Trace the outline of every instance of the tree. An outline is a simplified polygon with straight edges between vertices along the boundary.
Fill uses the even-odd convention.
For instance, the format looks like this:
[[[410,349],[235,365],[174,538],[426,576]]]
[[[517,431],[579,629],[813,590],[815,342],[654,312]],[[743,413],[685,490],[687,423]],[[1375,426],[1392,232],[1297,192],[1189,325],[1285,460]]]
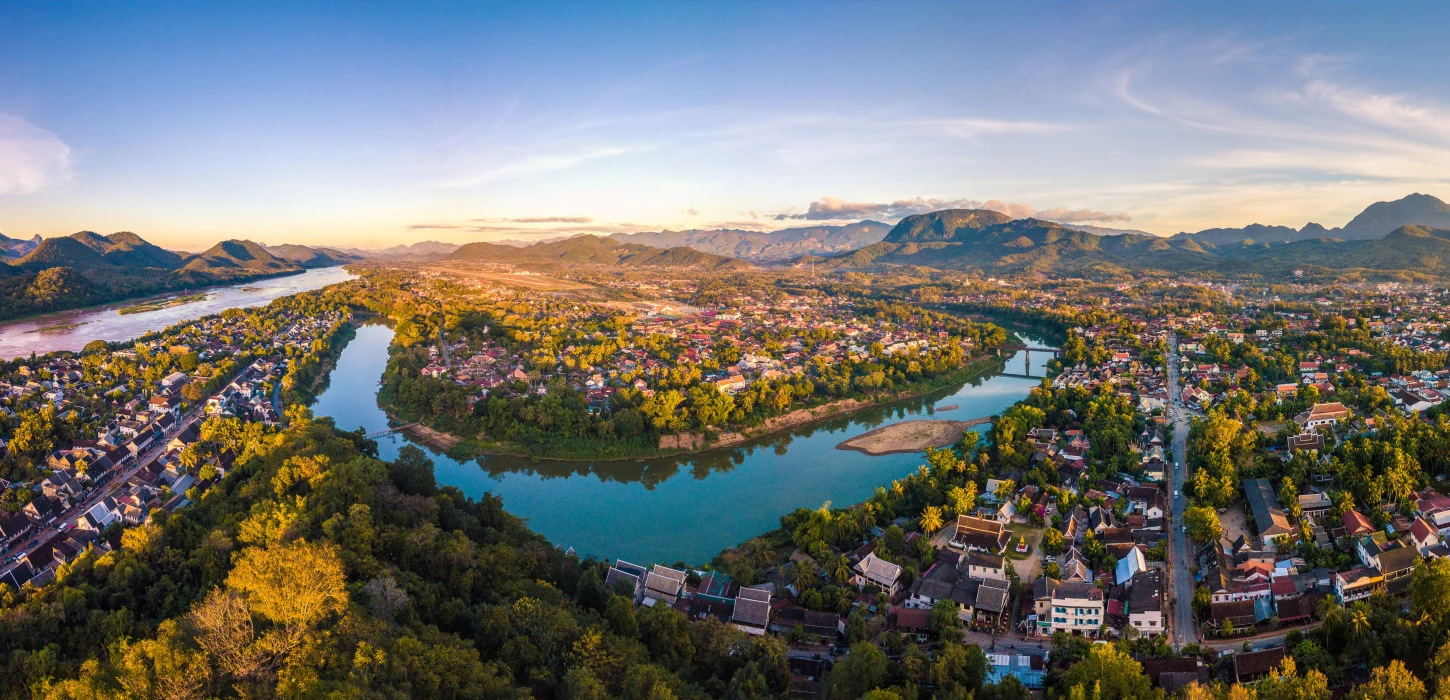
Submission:
[[[959,616],[960,608],[956,602],[950,599],[941,599],[934,603],[930,613],[928,628],[937,639],[945,641],[958,641],[960,637],[960,627],[961,621]]]
[[[1393,659],[1388,665],[1372,669],[1370,681],[1355,688],[1349,696],[1355,700],[1422,700],[1427,697],[1424,683],[1412,674],[1400,659]]]
[[[975,507],[977,484],[969,479],[963,486],[954,486],[948,490],[947,495],[953,511],[958,515],[970,513]]]
[[[1184,523],[1187,528],[1187,534],[1194,541],[1201,544],[1217,541],[1223,536],[1223,531],[1217,514],[1211,506],[1196,506],[1186,509],[1184,516]]]
[[[923,531],[928,534],[934,533],[941,529],[944,524],[940,506],[928,506],[923,512],[920,522],[920,525]]]
[[[849,655],[843,660],[837,663],[830,673],[829,683],[832,688],[834,697],[849,698],[863,697],[869,691],[879,687],[886,681],[889,668],[889,659],[874,643],[863,641],[852,646]]]
[[[1001,678],[997,683],[985,685],[975,696],[975,700],[1028,700],[1032,697],[1031,692],[1016,676],[1008,675]]]
[[[978,645],[961,645],[953,643],[946,643],[937,651],[935,662],[930,669],[930,681],[939,688],[956,690],[960,693],[969,693],[981,687],[986,671],[986,657]]]
[[[296,541],[291,543],[249,548],[239,559],[226,579],[228,587],[243,594],[253,612],[271,623],[292,627],[310,627],[329,615],[344,610],[348,601],[342,562],[335,546]]]
[[[1301,676],[1297,672],[1297,667],[1293,657],[1285,657],[1278,669],[1271,670],[1270,676],[1257,684],[1258,696],[1263,700],[1327,700],[1331,695],[1326,677],[1318,671],[1311,670]]]
[[[884,548],[889,555],[896,556],[900,554],[904,549],[904,533],[902,529],[895,525],[891,525],[885,531],[883,538],[883,542]]]
[[[1062,686],[1075,690],[1081,688],[1085,694],[1106,700],[1131,699],[1151,697],[1155,694],[1149,680],[1143,672],[1142,666],[1127,654],[1110,645],[1100,644],[1092,647],[1087,658],[1071,667],[1065,675]]]
[[[1063,535],[1056,527],[1048,527],[1044,532],[1041,545],[1044,553],[1054,556],[1065,552],[1065,544]]]
[[[1414,618],[1426,618],[1438,629],[1446,623],[1446,616],[1450,611],[1450,559],[1436,558],[1419,562],[1414,571],[1410,587],[1411,613]]]

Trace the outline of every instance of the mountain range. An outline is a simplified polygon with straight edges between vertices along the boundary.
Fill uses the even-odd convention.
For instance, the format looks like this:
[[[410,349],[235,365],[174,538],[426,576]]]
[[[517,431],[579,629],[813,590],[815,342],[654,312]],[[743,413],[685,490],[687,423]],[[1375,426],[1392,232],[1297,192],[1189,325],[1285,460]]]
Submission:
[[[997,212],[984,210],[947,210],[905,217],[881,242],[850,253],[811,261],[828,268],[879,268],[889,266],[919,266],[941,269],[980,270],[1003,274],[1022,273],[1117,278],[1146,273],[1175,274],[1189,272],[1233,277],[1286,278],[1294,275],[1450,278],[1450,226],[1403,224],[1378,237],[1353,240],[1326,237],[1278,242],[1250,239],[1249,234],[1261,229],[1246,226],[1237,240],[1222,232],[1212,236],[1182,235],[1167,238],[1129,233],[1101,236],[1054,222],[1028,218],[1016,220]],[[1424,200],[1408,198],[1384,206],[1374,205],[1344,229],[1362,235],[1426,210]]]
[[[689,247],[661,248],[588,235],[581,235],[566,239],[537,243],[524,248],[485,242],[465,244],[445,257],[445,261],[518,263],[538,265],[598,265],[631,268],[669,268],[717,271],[748,269],[752,267],[750,263],[730,257],[699,251]]]
[[[1245,241],[1278,243],[1327,238],[1347,240],[1368,240],[1381,238],[1400,227],[1410,225],[1434,228],[1450,229],[1450,205],[1431,195],[1415,193],[1398,200],[1371,204],[1341,228],[1328,229],[1317,223],[1310,222],[1300,229],[1284,226],[1272,226],[1254,223],[1242,228],[1213,228],[1191,233],[1184,232],[1174,235],[1174,239],[1191,239],[1201,243],[1221,245]]]
[[[765,232],[737,229],[693,230],[638,233],[615,233],[609,237],[621,242],[647,245],[660,248],[688,247],[698,251],[763,263],[785,261],[807,254],[833,254],[857,249],[880,241],[891,228],[889,224],[865,220],[847,225],[798,227]]]
[[[0,306],[0,319],[17,317],[182,290],[298,272],[308,268],[333,266],[361,259],[338,250],[291,245],[269,248],[247,240],[225,240],[198,254],[182,254],[153,245],[131,231],[102,235],[86,230],[69,236],[25,240],[0,237]]]

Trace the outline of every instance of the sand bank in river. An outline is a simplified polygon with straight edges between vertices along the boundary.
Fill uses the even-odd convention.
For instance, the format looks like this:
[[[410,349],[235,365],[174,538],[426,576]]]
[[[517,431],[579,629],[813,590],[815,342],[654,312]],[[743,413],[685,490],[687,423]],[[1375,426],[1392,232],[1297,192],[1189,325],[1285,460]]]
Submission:
[[[901,453],[914,453],[923,451],[928,447],[943,447],[957,443],[965,431],[975,426],[991,423],[989,418],[978,418],[968,421],[946,420],[921,420],[905,421],[878,428],[838,444],[837,449],[855,450],[874,456]]]

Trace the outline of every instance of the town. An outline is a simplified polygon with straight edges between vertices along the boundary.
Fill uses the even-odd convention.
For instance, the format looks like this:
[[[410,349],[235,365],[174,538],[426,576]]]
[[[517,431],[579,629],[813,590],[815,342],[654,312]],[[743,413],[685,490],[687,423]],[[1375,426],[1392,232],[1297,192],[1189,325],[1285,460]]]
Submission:
[[[641,413],[651,441],[746,421],[756,390],[765,401],[791,387],[832,399],[897,381],[902,388],[1015,351],[1003,323],[1060,329],[1047,379],[978,433],[924,453],[920,468],[883,485],[864,503],[783,513],[780,526],[704,562],[641,562],[560,555],[580,567],[577,597],[606,609],[617,598],[650,630],[677,620],[781,644],[792,695],[855,695],[894,679],[1022,697],[1081,682],[1087,660],[1131,659],[1141,670],[1120,680],[1140,694],[1179,694],[1215,685],[1322,683],[1327,690],[1375,681],[1360,663],[1384,663],[1371,638],[1400,635],[1400,611],[1436,616],[1428,597],[1450,585],[1450,500],[1443,485],[1450,470],[1450,427],[1442,408],[1450,384],[1442,291],[1420,286],[1255,289],[1175,282],[1123,290],[1080,282],[1028,287],[969,277],[923,296],[919,286],[819,293],[795,275],[726,286],[653,281],[654,301],[548,295],[477,278],[380,266],[337,288],[187,322],[133,342],[12,361],[0,377],[5,416],[4,581],[17,593],[54,588],[75,565],[124,549],[124,538],[202,500],[266,442],[311,419],[304,410],[358,316],[392,316],[395,344],[380,397],[409,419],[405,395],[455,396],[460,417],[572,393],[587,419],[623,425],[626,410]],[[933,675],[934,664],[963,655],[981,660],[982,678]],[[464,426],[486,438],[498,423],[449,422],[447,413],[424,415],[439,431]],[[874,666],[876,657],[900,661],[901,673]]]

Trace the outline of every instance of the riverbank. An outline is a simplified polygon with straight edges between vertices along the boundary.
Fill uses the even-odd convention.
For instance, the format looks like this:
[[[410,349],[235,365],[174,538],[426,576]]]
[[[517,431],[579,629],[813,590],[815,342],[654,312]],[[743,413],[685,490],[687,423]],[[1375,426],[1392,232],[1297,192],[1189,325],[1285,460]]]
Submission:
[[[952,386],[970,381],[1000,368],[1005,361],[994,355],[982,355],[957,370],[894,392],[885,392],[862,399],[854,398],[839,400],[794,410],[737,431],[668,434],[659,436],[657,443],[614,454],[601,454],[591,451],[532,450],[518,445],[456,436],[429,426],[420,419],[399,415],[379,398],[379,405],[393,421],[404,423],[416,422],[422,440],[460,460],[487,455],[570,462],[591,462],[630,461],[682,456],[729,448],[792,430],[801,429],[829,420],[845,417],[860,411],[915,399]]]
[[[965,421],[947,420],[923,420],[905,421],[878,428],[838,444],[836,449],[857,451],[873,456],[904,453],[919,453],[928,448],[942,448],[959,442],[964,433],[973,427],[992,423],[990,416]]]
[[[178,289],[145,297],[135,297],[64,311],[54,312],[0,322],[0,361],[56,352],[80,352],[89,343],[96,340],[129,344],[174,325],[234,308],[247,308],[263,306],[280,297],[310,291],[356,277],[340,266],[310,269],[300,273],[282,273],[261,278],[255,277],[233,284],[213,285],[187,292],[184,296],[205,293],[209,298],[182,305],[169,305],[139,313],[119,314],[118,308],[162,301],[178,295]]]
[[[334,368],[329,388],[318,397],[313,414],[333,419],[339,428],[375,435],[380,459],[395,459],[408,444],[418,447],[434,462],[439,486],[455,486],[471,498],[492,494],[554,544],[601,558],[641,561],[706,563],[729,546],[780,527],[780,517],[799,508],[816,508],[826,501],[841,505],[866,501],[878,486],[918,470],[921,454],[868,455],[834,448],[843,439],[892,423],[913,419],[969,419],[1000,414],[1031,392],[1038,382],[1000,373],[1000,365],[981,378],[949,385],[916,398],[887,403],[731,447],[650,459],[554,460],[495,452],[479,458],[466,442],[449,450],[447,438],[419,430],[397,430],[412,421],[399,412],[388,418],[375,395],[395,351],[393,332],[384,324],[361,325]],[[729,503],[732,507],[716,510],[709,529],[678,527],[680,514],[696,511],[701,503]],[[1005,367],[1015,375],[1023,370],[1021,353]],[[1032,375],[1040,373],[1045,358],[1032,353]],[[657,434],[644,447],[653,447]]]
[[[135,304],[118,309],[118,314],[125,315],[143,313],[165,309],[206,300],[210,295],[206,292],[177,297],[169,297],[152,301]]]

